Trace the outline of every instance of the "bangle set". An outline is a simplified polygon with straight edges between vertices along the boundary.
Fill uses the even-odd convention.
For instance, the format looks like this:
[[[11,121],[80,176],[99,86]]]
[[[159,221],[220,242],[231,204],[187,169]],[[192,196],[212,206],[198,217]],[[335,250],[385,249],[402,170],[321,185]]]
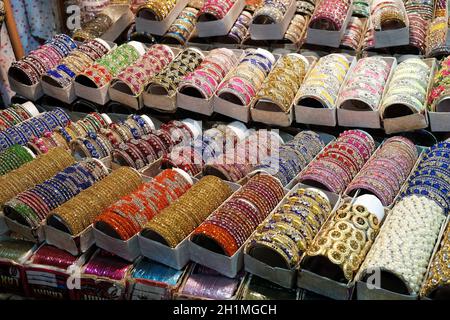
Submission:
[[[417,58],[409,58],[398,65],[393,74],[386,92],[384,95],[380,110],[381,116],[383,119],[391,116],[392,113],[396,114],[396,111],[390,111],[396,109],[394,106],[403,105],[410,109],[409,114],[422,113],[426,108],[426,99],[431,69],[425,62]]]
[[[72,198],[50,212],[47,216],[47,224],[53,220],[59,221],[58,228],[63,225],[66,232],[72,235],[77,235],[93,223],[97,217],[108,207],[124,196],[136,190],[142,183],[142,179],[139,173],[133,169],[126,167],[120,167],[112,172],[89,188],[82,191]]]
[[[182,241],[231,195],[232,191],[230,187],[219,178],[212,176],[206,176],[193,185],[189,190],[163,210],[151,220],[147,222],[141,234],[144,237],[150,238],[174,248]],[[211,190],[215,190],[212,194]]]
[[[347,0],[329,0],[327,1],[320,1],[317,5],[316,9],[309,23],[309,27],[315,29],[319,29],[333,31],[337,31],[342,29],[345,21],[347,17],[349,10],[351,10],[351,1]]]
[[[411,141],[404,137],[396,136],[387,139],[353,180],[347,188],[345,194],[352,195],[356,190],[361,190],[374,195],[381,201],[384,206],[390,206],[409,175],[417,160],[418,156],[416,147]]]
[[[387,30],[398,29],[406,27],[407,23],[407,15],[404,4],[402,0],[374,0],[371,4],[371,20],[375,30],[380,31]]]
[[[121,258],[109,253],[104,251],[101,251],[91,258],[83,268],[82,273],[86,275],[94,275],[98,277],[106,278],[116,280],[123,280],[132,266],[132,264]]]
[[[0,110],[0,131],[3,131],[7,129],[20,123],[30,119],[34,115],[30,111],[20,104],[12,104],[10,107],[2,110]]]
[[[359,102],[363,104],[363,106],[367,105],[370,109],[375,111],[378,110],[385,88],[386,83],[392,67],[381,57],[367,57],[359,60],[349,76],[340,93],[338,105],[341,106],[348,101]]]
[[[195,29],[197,22],[197,17],[199,12],[198,9],[193,8],[189,7],[183,8],[183,10],[169,28],[163,37],[163,39],[171,39],[175,40],[178,44],[184,45],[191,37]]]
[[[450,49],[446,44],[448,25],[448,21],[447,16],[443,17],[437,17],[431,21],[427,30],[426,39],[426,56],[432,56],[447,55],[450,53]]]
[[[115,148],[124,143],[132,139],[137,139],[152,132],[152,128],[147,122],[145,117],[137,115],[130,115],[126,120],[118,123],[105,123],[100,127],[97,126],[94,130],[81,130],[82,133],[70,138],[68,143],[72,152],[77,159],[81,159],[90,157],[98,159],[111,156]]]
[[[253,23],[257,23],[263,18],[268,19],[270,22],[263,22],[266,24],[274,24],[282,22],[282,21],[292,2],[292,0],[263,0],[261,4],[255,11],[253,17]]]
[[[99,13],[94,19],[84,24],[81,29],[77,29],[73,34],[73,39],[77,41],[83,42],[97,38],[101,37],[113,24],[113,20],[108,14],[104,13]]]
[[[76,163],[59,172],[51,178],[25,191],[20,193],[4,204],[3,210],[6,216],[9,216],[23,224],[35,229],[43,222],[50,211],[61,205],[74,197],[82,191],[92,186],[93,184],[102,179],[108,174],[106,167],[100,162],[94,159]]]
[[[148,15],[152,17],[151,21],[152,20],[160,21],[164,20],[171,11],[175,6],[177,2],[176,0],[147,0],[144,4],[138,7],[136,15],[138,17],[147,17]]]
[[[119,80],[126,84],[134,95],[137,96],[141,94],[152,77],[160,72],[169,65],[169,64],[174,58],[174,54],[168,46],[159,44],[155,44],[150,47],[146,53],[133,64],[129,66],[119,73],[115,79],[115,80]]]
[[[168,169],[163,171],[154,178],[150,182],[142,184],[139,188],[132,193],[123,197],[118,201],[109,207],[95,219],[94,226],[99,230],[107,230],[109,234],[113,235],[117,238],[126,241],[142,230],[146,223],[152,219],[171,203],[180,197],[191,187],[191,183],[184,178],[177,170]]]
[[[426,41],[427,31],[430,24],[433,18],[433,2],[425,0],[423,1],[416,0],[412,0],[405,3],[405,6],[409,22],[410,34],[410,45],[417,48],[420,54],[426,52]]]
[[[437,111],[437,107],[441,101],[449,97],[450,95],[450,57],[446,57],[440,62],[437,70],[434,76],[433,82],[433,86],[428,97],[428,110],[433,111]]]
[[[48,152],[47,154],[37,157],[33,160],[24,164],[20,167],[0,177],[0,180],[3,186],[0,191],[0,205],[2,208],[5,203],[16,195],[50,178],[63,169],[75,163],[74,158],[66,150],[59,148],[55,148]]]
[[[431,262],[430,268],[426,275],[425,281],[421,289],[420,293],[422,297],[431,297],[436,290],[448,287],[450,279],[450,267],[448,261],[448,254],[450,251],[450,227],[447,227],[445,231],[439,248]]]
[[[67,57],[63,58],[55,68],[47,71],[47,74],[43,75],[43,78],[46,78],[61,87],[65,87],[71,84],[73,79],[80,73],[93,64],[94,62],[102,57],[109,52],[109,48],[107,47],[101,42],[95,39],[86,42],[78,46],[78,48],[72,51]]]
[[[351,18],[348,24],[345,32],[342,38],[340,46],[344,48],[348,48],[357,51],[359,47],[361,41],[364,34],[364,25],[361,19],[357,17],[351,17]]]
[[[3,151],[0,154],[0,177],[14,170],[31,161],[35,158],[34,154],[27,148],[19,145],[14,145]]]
[[[35,243],[29,241],[14,239],[4,239],[0,241],[0,260],[10,260],[19,263],[25,256],[35,245]]]
[[[193,48],[189,48],[183,50],[167,67],[151,79],[149,83],[149,88],[153,86],[158,86],[162,88],[166,91],[168,96],[172,96],[176,93],[178,85],[183,79],[186,75],[194,71],[200,64],[204,58],[204,54],[200,50]]]
[[[311,99],[318,102],[323,108],[335,108],[335,104],[338,97],[339,91],[343,83],[350,66],[346,56],[342,54],[330,54],[319,59],[319,60],[311,70],[300,88],[296,105],[302,105],[303,101]]]
[[[231,299],[235,296],[237,291],[238,291],[242,276],[239,275],[234,278],[229,278],[203,266],[196,264],[191,272],[188,276],[184,284],[180,289],[181,294],[196,298],[205,299],[227,300]]]
[[[252,177],[242,188],[237,191],[226,201],[193,232],[192,237],[193,241],[200,241],[205,238],[211,240],[219,246],[224,254],[231,257],[247,240],[250,236],[276,206],[284,196],[284,191],[282,186],[278,180],[269,175],[264,174],[260,174]]]
[[[281,206],[262,224],[257,229],[257,231],[246,245],[245,252],[251,256],[258,249],[264,248],[272,252],[281,259],[282,263],[278,263],[262,256],[258,257],[272,267],[283,267],[288,269],[295,268],[299,262],[302,256],[312,244],[313,240],[331,212],[331,205],[327,196],[322,192],[313,188],[298,188],[293,192],[283,201]]]
[[[314,158],[323,148],[325,146],[322,140],[318,134],[312,131],[303,131],[296,135],[293,140],[280,146],[279,151],[274,150],[269,157],[265,158],[257,165],[253,167],[253,171],[263,171],[274,176],[281,182],[283,186],[287,186]]]
[[[66,270],[76,262],[77,256],[72,255],[66,251],[55,247],[50,245],[44,244],[35,252],[31,259],[33,264],[49,266],[55,267],[61,269]]]
[[[284,56],[279,59],[273,69],[265,79],[261,87],[256,96],[256,103],[261,100],[270,102],[279,107],[281,111],[288,113],[296,94],[308,71],[310,63],[305,57],[299,54],[293,53]]]
[[[450,199],[448,195],[450,188],[450,162],[449,160],[450,142],[442,142],[433,146],[425,152],[416,168],[409,178],[407,187],[402,194],[403,197],[411,195],[424,196],[435,202],[443,209],[445,214],[448,214],[450,207]]]
[[[218,97],[225,98],[230,95],[233,97],[243,106],[248,106],[255,97],[265,78],[267,76],[275,62],[275,57],[269,52],[263,49],[257,48],[259,49],[250,49],[246,50],[243,57],[236,68],[229,74],[219,87],[217,93]]]
[[[356,274],[379,233],[381,222],[374,213],[361,204],[356,204],[352,205],[349,201],[344,201],[319,232],[314,240],[313,244],[308,248],[304,259],[305,263],[314,258],[320,256],[324,258],[341,269],[343,276],[339,281],[342,282],[349,282],[353,281]]]
[[[77,44],[68,36],[64,34],[58,34],[49,39],[46,43],[35,50],[31,51],[27,56],[20,60],[12,63],[8,71],[10,75],[15,74],[20,77],[22,83],[29,86],[38,84],[42,75],[46,73],[47,70],[50,70],[57,66],[61,59],[67,56],[72,51],[77,48]]]
[[[27,145],[34,137],[39,138],[43,136],[47,131],[52,131],[58,127],[67,125],[70,119],[66,112],[60,108],[56,108],[52,111],[42,113],[35,117],[29,119],[14,126],[10,127],[5,130],[0,132],[0,152],[15,144],[23,145]]]
[[[375,149],[375,144],[373,138],[367,133],[361,130],[350,130],[342,132],[337,139],[324,148],[322,152],[309,165],[300,175],[300,182],[310,185],[318,185],[324,189],[339,194],[343,192],[371,156]]]
[[[315,8],[315,0],[297,0],[296,3],[296,15],[300,15],[306,17],[310,17],[313,15]]]
[[[186,91],[196,90],[203,99],[210,99],[216,91],[220,83],[231,70],[236,66],[238,62],[232,50],[224,48],[212,49],[208,54],[194,71],[186,75],[180,82],[178,86],[178,91],[182,93]]]
[[[201,16],[208,17],[208,20],[220,20],[224,18],[233,6],[237,0],[204,0],[203,5],[198,14],[198,18],[201,19]]]
[[[86,77],[98,88],[100,88],[106,85],[124,69],[134,63],[140,56],[140,54],[136,48],[129,44],[125,43],[110,52],[99,59],[92,65],[79,74],[77,77],[81,76]]]
[[[184,270],[179,270],[172,268],[151,260],[144,258],[139,261],[133,268],[131,272],[131,278],[136,279],[143,279],[148,280],[152,282],[162,283],[171,287],[175,287],[184,274]],[[135,288],[134,292],[139,291]]]
[[[151,132],[133,139],[125,141],[114,148],[111,153],[113,162],[123,165],[132,167],[136,169],[141,169],[168,154],[175,145],[184,145],[189,144],[193,137],[192,131],[179,121],[172,121],[160,127],[162,128],[155,132]]]
[[[369,18],[370,14],[370,1],[368,0],[354,0],[352,4],[352,8],[353,16],[359,17],[362,18]]]
[[[290,23],[286,32],[284,36],[284,39],[291,42],[293,44],[298,44],[303,40],[306,28],[307,28],[307,20],[303,15],[297,14],[296,14]]]
[[[229,126],[223,125],[219,125],[205,131],[202,138],[194,140],[191,145],[183,145],[175,146],[169,154],[163,156],[162,163],[162,167],[172,167],[179,168],[185,171],[191,176],[195,176],[201,173],[205,164],[213,161],[220,155],[225,153],[230,148],[235,148],[237,143],[242,140],[238,136]]]
[[[250,24],[252,20],[252,13],[249,12],[244,10],[240,15],[229,32],[227,36],[229,39],[233,39],[236,44],[240,44],[246,39],[248,35],[248,31]]]
[[[209,174],[216,175],[228,181],[237,182],[244,178],[249,173],[250,173],[253,167],[258,164],[264,159],[271,155],[272,151],[278,150],[282,141],[279,135],[273,131],[263,130],[259,130],[252,133],[245,139],[237,144],[235,148],[227,149],[226,152],[210,160],[204,167],[203,171],[204,175]]]
[[[421,196],[412,195],[404,198],[395,205],[387,217],[379,234],[376,242],[368,253],[360,271],[362,277],[370,276],[369,270],[379,270],[391,273],[404,282],[408,290],[408,294],[418,294],[426,272],[428,264],[442,225],[445,219],[443,211],[434,201]]]

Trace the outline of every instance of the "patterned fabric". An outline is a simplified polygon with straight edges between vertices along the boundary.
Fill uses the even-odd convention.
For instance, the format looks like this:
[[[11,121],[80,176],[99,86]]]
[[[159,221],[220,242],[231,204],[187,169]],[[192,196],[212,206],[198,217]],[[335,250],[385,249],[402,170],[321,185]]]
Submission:
[[[0,0],[0,29],[4,20],[5,15],[5,11],[4,4],[2,0]]]
[[[10,39],[7,31],[6,24],[0,27],[0,93],[2,97],[4,104],[8,105],[12,96],[14,95],[9,86],[7,75],[8,69],[12,62],[15,61],[14,54]]]

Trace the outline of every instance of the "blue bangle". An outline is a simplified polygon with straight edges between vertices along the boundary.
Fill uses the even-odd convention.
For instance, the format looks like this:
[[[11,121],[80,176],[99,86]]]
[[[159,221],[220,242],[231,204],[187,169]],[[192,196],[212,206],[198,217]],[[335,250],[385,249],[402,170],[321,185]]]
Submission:
[[[92,157],[98,159],[101,157],[95,148],[91,143],[89,140],[85,139],[82,140],[84,145],[85,146]]]

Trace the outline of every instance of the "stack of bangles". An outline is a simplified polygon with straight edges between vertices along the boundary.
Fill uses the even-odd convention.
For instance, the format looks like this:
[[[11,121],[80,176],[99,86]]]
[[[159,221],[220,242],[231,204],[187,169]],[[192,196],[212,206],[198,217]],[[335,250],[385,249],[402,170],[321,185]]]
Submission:
[[[124,69],[135,62],[140,56],[140,52],[132,45],[136,42],[132,41],[121,45],[95,62],[94,64],[87,68],[77,76],[77,81],[86,78],[94,85],[98,88],[105,86]]]
[[[147,116],[130,115],[126,120],[118,123],[111,123],[107,126],[103,127],[98,130],[86,131],[85,135],[78,135],[74,137],[71,137],[69,145],[76,159],[81,159],[89,157],[100,159],[111,155],[114,149],[123,143],[133,139],[137,139],[149,133],[153,132],[153,127]]]
[[[343,192],[371,156],[375,149],[375,143],[372,137],[367,133],[361,130],[349,130],[340,134],[336,141],[329,144],[310,164],[300,175],[300,182],[309,185],[317,185],[322,187],[326,190],[339,194]]]
[[[262,171],[272,175],[280,180],[283,186],[287,186],[314,158],[323,148],[324,144],[319,135],[312,131],[303,131],[296,135],[293,140],[280,146],[279,151],[264,159],[257,165],[253,167],[253,172]]]
[[[196,139],[191,145],[185,146],[177,146],[173,148],[171,152],[163,157],[162,162],[162,167],[172,167],[179,168],[194,176],[202,172],[204,165],[226,152],[227,148],[234,148],[237,143],[241,141],[241,137],[236,134],[229,126],[219,125],[205,131],[201,139]]]
[[[145,224],[152,219],[171,203],[176,200],[188,190],[192,186],[192,181],[187,180],[185,176],[178,171],[169,169],[163,171],[154,178],[150,182],[142,184],[138,189],[129,195],[127,195],[109,207],[100,215],[95,220],[94,225],[96,229],[104,232],[109,235],[122,240],[128,240],[142,230]]]
[[[433,111],[444,111],[446,110],[440,110],[440,105],[439,107],[440,102],[444,100],[450,96],[450,57],[446,57],[440,62],[437,70],[434,76],[433,82],[433,86],[430,93],[428,97],[428,110]]]
[[[450,48],[446,45],[446,41],[448,26],[448,21],[447,16],[443,17],[438,17],[432,20],[427,31],[426,42],[426,55],[431,56],[448,55],[450,52]]]
[[[34,85],[39,83],[42,75],[46,73],[47,70],[50,70],[57,66],[61,59],[67,56],[73,50],[77,48],[76,43],[68,36],[64,34],[57,34],[43,45],[32,51],[22,59],[12,63],[7,73],[14,78],[19,78],[24,85]]]
[[[423,0],[410,0],[405,3],[405,6],[409,22],[410,32],[410,45],[416,47],[420,53],[424,53],[426,48],[426,41],[427,31],[431,21],[433,17],[433,1]]]
[[[84,42],[88,40],[100,37],[113,25],[113,19],[108,15],[104,13],[100,13],[92,20],[84,24],[81,29],[77,29],[73,34],[73,39],[77,41]]]
[[[50,266],[65,270],[74,264],[77,260],[77,256],[72,255],[66,251],[47,244],[44,244],[35,252],[31,258],[33,264]]]
[[[142,183],[142,179],[139,173],[133,169],[126,167],[120,167],[112,172],[89,188],[82,191],[74,197],[69,200],[50,212],[47,216],[47,224],[55,227],[63,231],[72,235],[77,235],[93,223],[97,217],[108,207],[124,196],[136,190]]]
[[[175,145],[185,145],[190,143],[193,137],[191,131],[180,122],[172,121],[158,131],[149,133],[141,136],[140,138],[128,140],[114,148],[111,154],[112,156],[113,162],[126,166],[132,167],[136,169],[141,169],[168,154]],[[175,141],[170,132],[171,128],[176,128],[176,130],[181,130],[187,133],[181,141]]]
[[[386,207],[391,205],[410,173],[417,160],[418,155],[415,145],[409,140],[399,136],[388,138],[383,144],[374,154],[361,171],[355,178],[348,187],[345,193],[351,195],[359,190],[375,195],[382,203]]]
[[[398,29],[406,27],[407,22],[407,16],[404,4],[402,0],[373,0],[371,6],[371,18],[374,29],[378,31],[396,29]]]
[[[193,232],[191,239],[199,245],[204,238],[214,241],[223,252],[222,253],[231,257],[246,241],[261,223],[266,219],[270,212],[274,209],[284,196],[284,190],[278,180],[269,175],[262,174],[254,176],[239,190],[235,193]]]
[[[330,54],[319,59],[319,60],[308,75],[299,90],[297,105],[301,105],[310,101],[319,107],[328,108],[335,108],[335,106],[339,91],[343,83],[349,69],[350,65],[345,55],[339,54]]]
[[[203,7],[204,1],[205,0],[189,0],[188,5],[186,6],[193,8],[195,8],[199,10]]]
[[[164,265],[155,261],[147,259],[142,259],[136,263],[133,268],[130,275],[132,279],[145,279],[154,282],[166,284],[166,285],[175,287],[179,281],[185,275],[184,270],[178,270]],[[135,289],[133,292],[133,296],[132,298],[140,294],[140,290]]]
[[[0,132],[0,152],[15,144],[26,145],[31,141],[33,137],[42,137],[47,131],[52,131],[58,127],[64,127],[69,123],[70,119],[66,112],[59,108],[55,108],[53,111],[42,113],[35,117],[29,119],[14,126],[10,127],[5,130]]]
[[[370,15],[370,0],[354,0],[352,6],[353,6],[352,10],[353,14],[353,16],[364,18],[368,18]]]
[[[133,64],[127,67],[114,78],[112,82],[120,81],[127,85],[133,95],[138,96],[144,91],[145,87],[151,78],[163,70],[174,58],[174,54],[168,46],[157,44],[150,47],[146,53]]]
[[[437,17],[447,17],[448,12],[447,5],[448,7],[448,3],[447,0],[436,0],[434,6],[434,16]]]
[[[376,111],[379,107],[385,88],[386,83],[392,67],[381,57],[367,57],[359,60],[349,76],[341,91],[338,101],[339,108],[347,109],[347,102],[351,102],[349,105],[353,108],[367,109]]]
[[[35,108],[33,104],[28,104],[30,105],[24,104],[25,105],[17,104],[12,104],[10,107],[2,110],[0,110],[0,131],[3,131],[22,122],[30,119],[31,117],[39,115],[39,111]]]
[[[202,7],[198,14],[198,18],[200,22],[202,19],[211,20],[219,20],[223,19],[233,6],[236,0],[205,0]]]
[[[250,173],[253,167],[272,154],[272,151],[278,150],[283,141],[278,134],[273,131],[259,130],[249,135],[249,136],[244,140],[236,145],[236,147],[229,150],[215,158],[211,159],[205,166],[203,172],[205,174],[210,174],[218,176],[228,181],[234,182],[238,182]]]
[[[174,7],[175,7],[177,0],[147,0],[144,4],[140,6],[137,10],[136,16],[142,18],[153,20],[160,21],[164,20]]]
[[[244,56],[237,67],[229,74],[224,82],[219,86],[217,94],[220,98],[237,100],[242,106],[248,106],[255,96],[267,75],[271,70],[275,60],[274,56],[269,52],[263,49],[260,48],[256,49],[249,49],[245,51]]]
[[[183,9],[183,10],[169,28],[167,32],[163,36],[164,41],[175,40],[179,44],[184,45],[190,38],[194,31],[197,22],[198,10],[194,8],[187,7]]]
[[[178,89],[179,93],[192,92],[194,89],[203,99],[210,99],[214,94],[220,83],[225,77],[237,64],[237,59],[232,50],[224,48],[212,49],[196,69],[192,72],[186,75],[179,84]]]
[[[333,264],[341,269],[343,277],[337,280],[346,283],[354,280],[356,274],[373,244],[379,232],[384,216],[384,209],[380,202],[375,197],[370,196],[370,207],[366,205],[369,201],[362,197],[360,201],[358,197],[353,204],[349,199],[343,202],[331,218],[322,227],[311,246],[307,249],[306,254],[301,264],[303,268],[314,267],[314,260],[320,257],[327,259],[329,263]]]
[[[5,239],[0,241],[0,259],[11,260],[18,263],[25,257],[36,244],[30,241],[14,239]]]
[[[40,138],[35,137],[28,143],[28,147],[36,154],[42,154],[47,153],[51,148],[60,147],[70,151],[70,142],[80,137],[86,137],[89,132],[98,132],[103,128],[107,128],[111,123],[111,119],[105,114],[101,114],[94,112],[87,115],[82,119],[75,122],[70,121],[65,127],[58,127],[52,132],[48,131]]]
[[[266,24],[275,23],[279,23],[282,21],[292,2],[291,0],[263,0],[261,4],[255,11],[253,17],[253,23],[262,23]],[[266,22],[267,18],[270,22]]]
[[[0,177],[0,181],[3,186],[0,191],[0,208],[9,200],[18,194],[52,177],[65,168],[75,163],[75,159],[66,150],[59,148],[55,148],[45,155],[39,156],[35,159],[22,165],[22,166]]]
[[[330,0],[328,1],[320,1],[317,6],[316,10],[311,18],[309,25],[310,28],[317,29],[333,31],[338,31],[342,29],[347,18],[348,12],[352,9],[350,6],[351,2],[348,0]]]
[[[340,47],[349,48],[353,50],[358,50],[360,42],[363,36],[364,28],[364,27],[363,23],[361,19],[357,17],[352,17],[349,22],[347,26],[347,28],[341,41]]]
[[[204,54],[197,49],[193,48],[189,48],[184,50],[163,70],[154,77],[153,77],[149,83],[149,91],[153,87],[160,87],[166,90],[168,96],[173,96],[176,92],[179,84],[183,79],[186,75],[192,72],[197,68],[204,58]]]
[[[296,14],[301,15],[305,17],[310,17],[313,15],[315,8],[315,0],[297,0],[296,3]]]
[[[20,193],[6,203],[3,208],[5,215],[23,224],[33,228],[38,227],[46,218],[50,211],[61,205],[106,176],[108,172],[107,168],[98,160],[92,159],[80,162],[70,166],[59,172],[51,178],[25,191]]]
[[[104,41],[100,39],[93,39],[95,40],[90,40],[82,44],[76,49],[71,52],[67,57],[63,58],[55,68],[48,70],[46,75],[43,75],[43,79],[60,87],[65,87],[71,84],[73,79],[86,68],[92,65],[95,61],[99,59],[109,52],[110,46]]]
[[[363,50],[369,50],[374,48],[375,46],[375,36],[374,38],[375,31],[372,24],[370,20],[366,23],[368,23],[368,26],[364,36],[364,38],[362,46]]]
[[[450,266],[448,262],[448,255],[450,251],[450,226],[447,226],[446,230],[442,238],[442,241],[439,248],[431,262],[430,269],[427,273],[427,276],[423,285],[421,289],[421,297],[427,297],[432,298],[435,293],[437,296],[439,289],[447,290],[450,283]]]
[[[240,44],[247,38],[249,26],[252,20],[252,13],[249,12],[244,10],[238,18],[233,26],[229,32],[227,36],[227,38],[232,39],[236,44]]]
[[[450,163],[449,158],[450,142],[442,142],[433,146],[427,151],[425,151],[423,156],[408,181],[408,187],[402,194],[403,197],[414,195],[426,197],[435,202],[443,209],[445,214],[448,214],[450,207],[450,199],[449,195],[450,185]]]
[[[309,69],[310,63],[304,56],[295,53],[291,53],[280,58],[273,69],[266,78],[256,96],[256,104],[262,100],[272,103],[279,107],[280,111],[288,113],[291,108],[293,102],[296,94],[302,83]]]
[[[307,25],[307,21],[305,17],[299,14],[298,14],[296,15],[295,15],[290,24],[284,36],[284,39],[289,41],[294,44],[299,44],[303,39]]]
[[[100,278],[104,278],[116,280],[124,280],[133,263],[128,262],[121,258],[105,251],[100,251],[92,257],[83,268],[82,273],[88,275],[93,275]]]
[[[7,173],[16,169],[20,167],[24,164],[31,161],[35,158],[34,154],[28,148],[18,145],[14,145],[1,152],[0,153],[0,176],[7,174]]]
[[[396,286],[406,295],[417,295],[423,282],[429,263],[443,224],[446,218],[441,208],[433,201],[421,196],[409,196],[398,201],[390,211],[376,240],[359,270],[359,279],[365,281],[377,272],[376,276],[385,279],[385,274],[389,275],[389,280],[382,280],[379,285],[384,288],[394,281],[403,285]]]
[[[398,65],[393,74],[386,92],[385,92],[380,110],[381,116],[382,118],[397,117],[399,113],[397,109],[399,105],[405,106],[409,109],[406,114],[414,114],[423,112],[426,108],[427,93],[430,77],[431,68],[423,60],[416,58],[409,58]]]
[[[177,246],[182,241],[214,211],[232,194],[231,188],[219,178],[212,176],[206,176],[201,179],[179,198],[148,222],[140,234],[141,236],[161,242],[173,248]]]
[[[244,250],[247,254],[265,262],[272,267],[295,268],[299,262],[302,255],[311,245],[314,239],[331,212],[332,208],[329,200],[325,193],[317,189],[311,188],[304,189],[298,188],[284,201],[279,209],[275,212],[262,224],[257,228],[257,232],[251,237]],[[269,259],[261,253],[265,250],[271,251],[282,260]]]
[[[105,9],[109,4],[113,2],[119,1],[121,0],[112,0],[114,1],[108,0],[81,0],[77,2],[79,3],[78,4],[81,8],[81,20],[85,23],[87,23],[91,21]]]

